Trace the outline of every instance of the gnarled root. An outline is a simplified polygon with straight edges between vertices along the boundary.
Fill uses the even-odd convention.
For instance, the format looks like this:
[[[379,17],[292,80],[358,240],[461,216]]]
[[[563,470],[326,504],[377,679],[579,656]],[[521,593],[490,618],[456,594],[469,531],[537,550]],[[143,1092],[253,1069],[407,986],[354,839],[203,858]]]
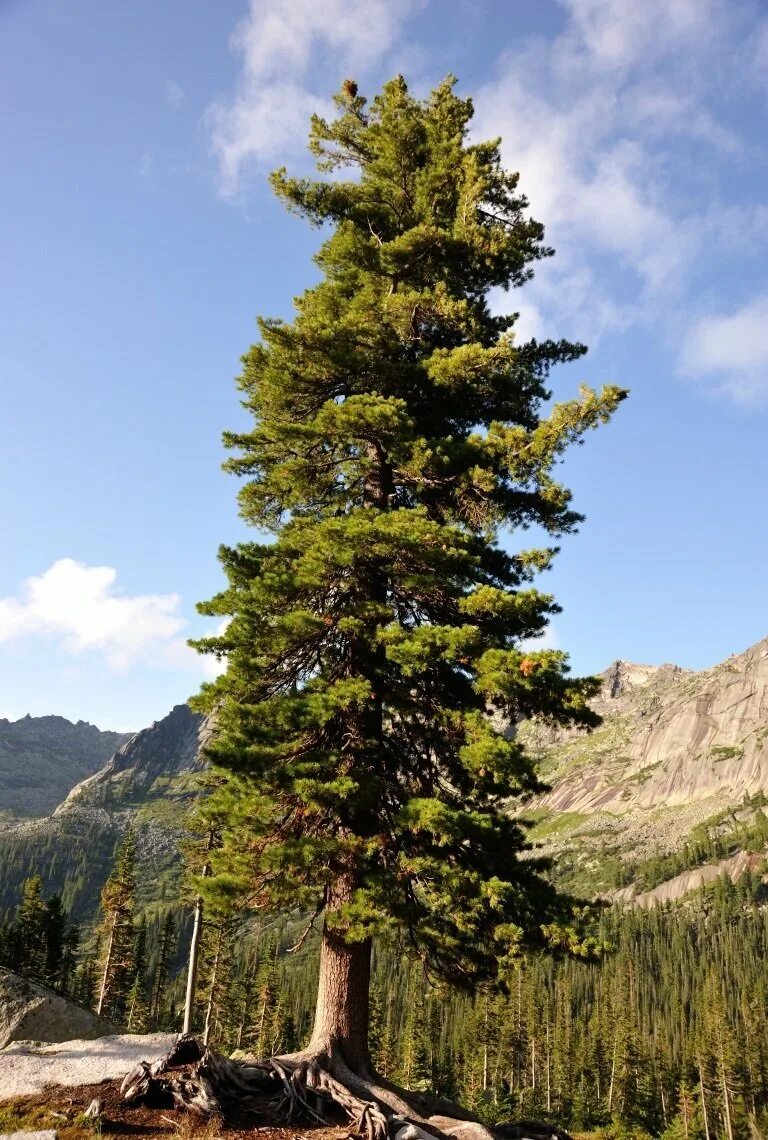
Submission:
[[[299,1117],[325,1123],[342,1112],[365,1140],[441,1140],[449,1136],[457,1140],[491,1140],[493,1134],[467,1112],[439,1098],[411,1094],[383,1082],[365,1079],[352,1072],[341,1058],[330,1053],[314,1052],[299,1053],[255,1063],[232,1060],[203,1047],[193,1038],[182,1038],[168,1056],[150,1065],[144,1061],[127,1075],[120,1089],[124,1101],[159,1107],[182,1107],[202,1117],[223,1117],[230,1107],[269,1113],[290,1122]]]

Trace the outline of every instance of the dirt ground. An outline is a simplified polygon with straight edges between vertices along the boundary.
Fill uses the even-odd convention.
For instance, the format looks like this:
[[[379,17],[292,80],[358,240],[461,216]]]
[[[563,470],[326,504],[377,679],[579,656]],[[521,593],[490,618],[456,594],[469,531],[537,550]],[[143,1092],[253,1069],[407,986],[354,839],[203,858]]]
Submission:
[[[346,1140],[350,1135],[349,1126],[321,1127],[310,1124],[278,1127],[264,1117],[252,1112],[241,1116],[231,1115],[225,1123],[205,1121],[182,1110],[167,1108],[158,1109],[122,1103],[119,1092],[120,1081],[108,1081],[98,1084],[75,1087],[50,1086],[38,1094],[0,1101],[0,1133],[29,1130],[56,1129],[60,1140],[94,1140],[101,1135],[139,1140],[169,1140],[172,1136],[184,1140],[273,1140]],[[102,1114],[99,1123],[83,1120],[82,1115],[95,1097],[102,1102]]]

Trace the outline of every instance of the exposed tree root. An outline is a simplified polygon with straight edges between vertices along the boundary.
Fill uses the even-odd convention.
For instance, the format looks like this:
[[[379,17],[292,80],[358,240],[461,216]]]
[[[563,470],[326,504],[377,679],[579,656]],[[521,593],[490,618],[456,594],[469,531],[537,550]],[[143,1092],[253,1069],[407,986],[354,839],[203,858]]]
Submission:
[[[288,1123],[300,1118],[326,1124],[344,1114],[356,1132],[367,1140],[489,1140],[500,1135],[513,1136],[521,1132],[509,1127],[490,1130],[469,1113],[444,1099],[406,1091],[372,1077],[368,1080],[351,1071],[342,1058],[331,1051],[308,1051],[258,1062],[234,1061],[203,1047],[193,1038],[181,1038],[169,1055],[151,1065],[144,1061],[127,1075],[120,1089],[123,1100],[160,1108],[178,1106],[205,1118],[225,1117],[229,1109],[265,1111]],[[542,1124],[540,1137],[557,1136],[557,1129]]]

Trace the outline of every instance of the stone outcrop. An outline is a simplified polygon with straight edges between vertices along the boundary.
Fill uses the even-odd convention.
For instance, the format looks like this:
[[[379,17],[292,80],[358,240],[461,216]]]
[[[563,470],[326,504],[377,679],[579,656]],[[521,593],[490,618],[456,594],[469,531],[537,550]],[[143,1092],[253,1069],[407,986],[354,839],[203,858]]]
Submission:
[[[627,887],[613,892],[607,897],[618,902],[628,902],[637,907],[646,907],[679,900],[689,893],[714,882],[723,875],[727,875],[735,882],[748,870],[758,875],[762,872],[765,862],[764,856],[741,851],[728,858],[715,861],[679,874],[647,891],[636,893],[633,887]]]
[[[88,1009],[57,994],[43,984],[25,979],[0,967],[0,1050],[13,1042],[24,1041],[60,1042],[75,1038],[92,1039],[115,1034],[118,1030],[111,1022],[99,1017]]]
[[[129,739],[128,734],[105,731],[83,721],[73,723],[60,716],[26,717],[14,721],[0,718],[0,818],[27,817],[42,817],[48,815],[67,794],[73,785],[101,768],[113,752]]]
[[[573,736],[558,743],[548,756],[546,777],[554,790],[540,803],[549,809],[587,813],[603,811],[624,815],[640,810],[681,806],[715,797],[731,803],[761,791],[768,793],[768,638],[710,670],[692,673],[671,666],[649,667],[617,662],[605,673],[605,684],[595,706],[604,718],[603,726],[590,735]]]
[[[157,779],[170,780],[182,773],[199,769],[203,763],[202,750],[210,737],[212,729],[210,720],[192,712],[186,703],[174,707],[167,716],[130,737],[122,745],[98,771],[73,787],[62,803],[55,809],[54,817],[65,814],[87,803],[103,803],[107,798],[111,804],[117,804],[130,793],[130,800],[141,799],[152,787]]]

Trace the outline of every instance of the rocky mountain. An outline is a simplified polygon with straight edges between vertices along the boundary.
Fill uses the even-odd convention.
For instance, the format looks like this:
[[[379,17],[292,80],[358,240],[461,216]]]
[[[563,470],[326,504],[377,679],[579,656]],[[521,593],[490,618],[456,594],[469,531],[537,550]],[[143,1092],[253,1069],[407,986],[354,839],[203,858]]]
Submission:
[[[103,766],[111,754],[129,738],[129,734],[103,731],[81,720],[74,724],[60,716],[25,717],[16,721],[0,719],[0,826],[14,817],[40,817],[49,815],[76,783],[94,773]]]
[[[204,762],[201,751],[210,735],[210,723],[183,704],[175,707],[166,717],[123,741],[100,768],[67,790],[49,817],[13,822],[0,831],[0,913],[16,900],[22,880],[35,872],[42,874],[47,891],[61,891],[65,906],[79,919],[88,920],[96,908],[101,888],[111,868],[115,850],[130,823],[137,831],[139,858],[147,870],[140,877],[144,887],[144,901],[151,902],[175,891],[180,870],[179,843],[183,830],[183,819],[196,793],[196,774]]]
[[[100,809],[112,812],[129,811],[161,797],[173,783],[175,794],[179,792],[178,778],[200,769],[203,762],[202,749],[210,736],[210,721],[192,712],[185,703],[174,707],[166,717],[130,737],[97,772],[75,785],[53,813],[55,818]]]
[[[566,864],[575,884],[580,880],[594,889],[623,889],[622,878],[638,879],[638,886],[684,862],[679,874],[736,854],[739,842],[758,844],[762,809],[768,793],[768,639],[710,669],[694,673],[672,665],[647,666],[618,661],[607,670],[596,706],[604,722],[595,732],[555,736],[529,725],[521,731],[539,757],[542,773],[552,790],[534,803],[535,838]]]
[[[760,873],[768,846],[768,720],[768,643],[768,639],[708,670],[692,672],[673,665],[649,666],[617,661],[606,672],[595,705],[604,721],[593,733],[556,733],[534,724],[520,726],[519,732],[536,756],[550,791],[525,806],[522,813],[533,822],[532,838],[543,852],[555,856],[555,873],[571,889],[642,903],[674,899],[721,874]],[[203,749],[213,730],[209,722],[180,704],[161,720],[124,741],[105,759],[65,786],[62,772],[56,807],[46,786],[32,802],[49,805],[47,818],[15,820],[0,830],[0,912],[14,901],[23,877],[40,870],[49,889],[62,890],[66,907],[85,920],[94,912],[118,842],[130,822],[137,829],[140,855],[148,872],[141,876],[145,903],[176,897],[180,870],[178,848],[184,817],[196,793],[198,772],[204,763]],[[12,801],[0,781],[0,812]],[[95,740],[93,726],[67,726]]]

